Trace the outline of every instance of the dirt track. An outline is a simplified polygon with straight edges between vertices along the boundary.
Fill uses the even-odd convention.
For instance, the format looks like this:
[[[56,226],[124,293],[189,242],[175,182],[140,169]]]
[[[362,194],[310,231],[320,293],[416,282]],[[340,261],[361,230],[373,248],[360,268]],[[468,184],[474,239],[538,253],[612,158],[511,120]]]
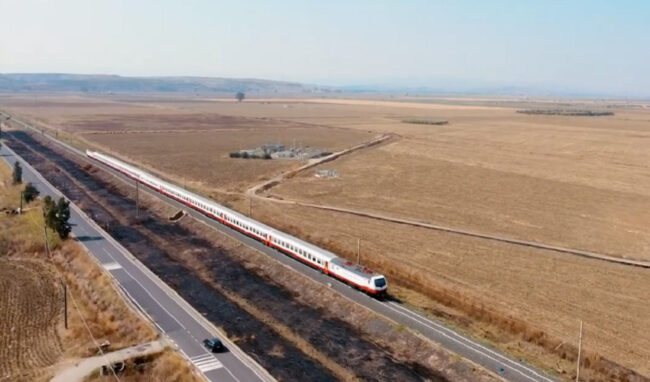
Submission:
[[[224,328],[240,347],[252,355],[279,380],[333,380],[341,377],[279,333],[277,327],[271,327],[233,299],[231,295],[239,296],[264,312],[282,326],[287,327],[326,357],[326,361],[341,366],[360,379],[393,381],[440,380],[444,378],[424,367],[399,363],[386,350],[366,339],[347,323],[328,317],[327,313],[300,303],[291,293],[270,280],[252,274],[223,249],[214,247],[210,242],[181,226],[168,222],[164,216],[158,216],[150,211],[144,211],[137,225],[123,217],[132,215],[133,201],[127,196],[129,192],[120,190],[110,183],[111,176],[100,172],[91,174],[84,170],[85,164],[67,158],[56,150],[41,144],[25,133],[13,133],[10,145],[50,181],[78,204],[101,225],[107,227],[110,233],[213,322]],[[227,298],[210,284],[216,282],[220,290],[231,297]],[[196,266],[195,259],[202,259],[202,264]],[[279,347],[280,351],[274,353],[268,350]],[[206,269],[210,271],[208,275],[198,273]]]

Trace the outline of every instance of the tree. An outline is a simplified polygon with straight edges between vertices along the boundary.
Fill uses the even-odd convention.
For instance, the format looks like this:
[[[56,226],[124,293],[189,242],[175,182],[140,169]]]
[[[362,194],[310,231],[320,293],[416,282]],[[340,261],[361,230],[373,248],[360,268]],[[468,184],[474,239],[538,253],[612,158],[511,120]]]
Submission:
[[[33,185],[31,182],[28,182],[25,187],[23,193],[23,197],[26,203],[29,203],[37,198],[40,193]]]
[[[70,213],[69,206],[69,202],[62,197],[56,202],[49,196],[44,197],[44,206],[43,206],[46,225],[55,231],[61,239],[66,239],[71,231],[71,227],[69,223]]]
[[[21,167],[19,162],[15,162],[14,164],[13,177],[13,184],[18,184],[22,183],[22,167]]]
[[[236,93],[236,99],[239,101],[237,102],[241,102],[243,101],[245,97],[245,93],[241,92],[237,92],[239,93]]]

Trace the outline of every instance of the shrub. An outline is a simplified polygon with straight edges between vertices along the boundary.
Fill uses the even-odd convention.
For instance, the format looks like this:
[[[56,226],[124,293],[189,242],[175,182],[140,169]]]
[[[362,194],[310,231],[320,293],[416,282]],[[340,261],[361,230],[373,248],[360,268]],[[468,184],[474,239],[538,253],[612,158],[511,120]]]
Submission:
[[[28,182],[25,187],[24,191],[23,192],[23,197],[26,203],[29,203],[37,198],[40,193],[33,185],[31,182]]]
[[[61,197],[56,203],[50,196],[46,196],[44,200],[44,205],[43,207],[46,225],[55,231],[61,239],[66,239],[71,231],[71,227],[69,223],[70,213],[69,206],[69,202]]]
[[[18,184],[22,183],[22,168],[19,162],[15,162],[14,164],[13,175],[12,173],[13,184]]]

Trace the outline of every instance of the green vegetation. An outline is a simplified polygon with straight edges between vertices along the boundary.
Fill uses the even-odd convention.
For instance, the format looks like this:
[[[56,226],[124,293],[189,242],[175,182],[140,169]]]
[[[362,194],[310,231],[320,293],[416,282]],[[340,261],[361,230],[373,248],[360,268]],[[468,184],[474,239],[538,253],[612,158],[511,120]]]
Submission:
[[[23,193],[23,198],[26,203],[29,203],[36,199],[39,196],[40,192],[35,188],[31,182],[28,182],[25,187]]]
[[[434,125],[443,125],[448,124],[448,121],[444,119],[432,118],[409,118],[407,119],[403,119],[402,122],[405,123],[417,124]]]
[[[245,93],[241,92],[237,92],[236,95],[236,100],[237,98],[238,102],[242,102],[243,101],[245,97]]]
[[[22,183],[22,167],[21,167],[19,162],[15,162],[12,177],[13,181],[13,185]]]
[[[248,152],[244,151],[242,152],[233,152],[229,153],[229,157],[232,158],[254,159],[261,159],[268,160],[272,159],[271,154],[269,153],[265,153],[260,155],[254,154],[249,154]]]
[[[70,217],[69,201],[66,201],[62,196],[56,203],[50,196],[46,196],[43,201],[44,203],[43,207],[46,225],[55,231],[61,239],[66,239],[71,231],[71,227],[68,221]]]

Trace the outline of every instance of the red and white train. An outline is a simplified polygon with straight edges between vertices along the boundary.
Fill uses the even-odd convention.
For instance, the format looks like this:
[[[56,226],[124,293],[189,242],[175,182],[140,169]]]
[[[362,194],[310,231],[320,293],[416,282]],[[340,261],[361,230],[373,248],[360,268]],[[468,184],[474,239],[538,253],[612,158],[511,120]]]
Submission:
[[[100,153],[86,150],[87,156],[104,164],[147,186],[152,189],[199,211],[209,217],[223,224],[238,230],[304,263],[367,293],[377,297],[384,298],[387,292],[387,282],[385,277],[369,269],[340,258],[333,253],[277,230],[225,207],[213,201],[195,194],[184,189],[164,181],[133,166],[111,157]]]

